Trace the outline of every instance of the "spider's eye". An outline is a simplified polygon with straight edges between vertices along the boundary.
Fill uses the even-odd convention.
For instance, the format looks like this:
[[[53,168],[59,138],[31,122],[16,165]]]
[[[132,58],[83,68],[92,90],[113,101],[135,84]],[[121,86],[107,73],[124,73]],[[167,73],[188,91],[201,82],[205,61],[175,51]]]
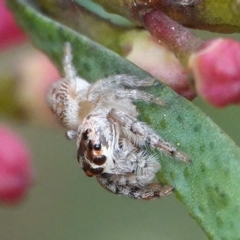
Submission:
[[[94,150],[99,151],[97,150],[101,150],[101,144],[99,142],[98,144],[94,144],[93,146]]]
[[[106,161],[107,160],[105,155],[101,155],[101,156],[96,157],[93,159],[93,163],[95,163],[97,165],[103,165]]]
[[[92,145],[92,141],[90,140],[88,144],[88,150],[91,151],[92,151],[92,149],[96,150],[97,151],[101,150],[101,144],[99,143]]]

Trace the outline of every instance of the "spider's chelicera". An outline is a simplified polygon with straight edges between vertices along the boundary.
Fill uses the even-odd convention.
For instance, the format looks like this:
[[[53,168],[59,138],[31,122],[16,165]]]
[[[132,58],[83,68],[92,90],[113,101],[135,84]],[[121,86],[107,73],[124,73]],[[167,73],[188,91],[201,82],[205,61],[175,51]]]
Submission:
[[[179,151],[172,145],[168,142],[164,140],[149,127],[145,123],[138,121],[136,108],[133,102],[138,100],[161,105],[166,104],[163,100],[139,89],[141,87],[152,86],[155,82],[151,79],[139,79],[135,76],[123,75],[117,75],[102,79],[91,85],[85,80],[76,75],[76,71],[72,64],[71,45],[67,43],[64,49],[64,59],[63,63],[64,67],[65,77],[54,83],[50,89],[48,96],[48,102],[52,110],[67,130],[66,136],[70,139],[76,138],[78,150],[77,158],[86,175],[90,177],[95,176],[100,184],[105,188],[116,194],[123,195],[139,199],[152,199],[167,195],[172,192],[173,187],[163,185],[159,183],[152,183],[153,178],[160,168],[160,165],[155,155],[151,152],[151,148],[156,148],[164,153],[182,161],[188,162],[191,159],[184,153]]]

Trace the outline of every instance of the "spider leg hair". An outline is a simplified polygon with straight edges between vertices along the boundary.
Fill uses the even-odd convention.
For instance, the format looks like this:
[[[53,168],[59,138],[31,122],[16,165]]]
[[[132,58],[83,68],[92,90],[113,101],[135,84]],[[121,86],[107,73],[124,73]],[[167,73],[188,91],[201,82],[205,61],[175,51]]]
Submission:
[[[156,148],[166,154],[175,157],[175,158],[185,162],[191,162],[191,159],[184,153],[178,150],[168,142],[167,142],[155,133],[154,133],[152,129],[148,127],[145,123],[139,121],[135,118],[113,108],[114,109],[111,109],[107,117],[110,121],[121,126],[124,131],[125,129],[125,133],[130,135],[130,137],[134,135],[134,138],[139,138],[152,148]]]
[[[116,156],[117,161],[115,161],[115,164],[114,168],[111,172],[111,174],[119,175],[132,173],[133,174],[131,178],[131,184],[140,184],[144,185],[148,184],[152,181],[155,176],[155,175],[160,169],[160,164],[157,160],[157,157],[149,151],[149,149],[144,146],[140,148],[137,147],[137,144],[132,144],[132,143],[129,139],[126,141],[122,141],[121,144],[121,148],[123,152],[129,152],[123,156],[120,155]]]
[[[142,87],[149,87],[158,84],[154,79],[149,78],[143,79],[139,79],[138,77],[124,74],[120,74],[122,75],[117,75],[102,79],[99,80],[93,84],[91,86],[88,91],[88,98],[90,101],[93,97],[95,99],[107,92],[113,90],[127,88],[134,88],[134,89]]]
[[[121,90],[117,90],[112,93],[110,93],[111,95],[109,96],[113,96],[116,100],[125,99],[131,99],[129,100],[134,101],[141,100],[150,103],[155,103],[163,106],[167,104],[160,98],[148,93],[144,91],[133,89],[123,89]]]
[[[165,196],[169,195],[174,189],[173,187],[160,184],[161,183],[152,183],[145,185],[132,184],[132,178],[134,178],[133,174],[126,175],[120,176],[122,175],[106,174],[102,174],[98,176],[97,175],[97,179],[101,186],[102,186],[111,192],[116,194],[125,196],[137,199],[141,199],[146,200],[154,199]]]
[[[72,61],[71,44],[68,42],[66,42],[64,46],[64,51],[63,64],[64,72],[65,76],[68,81],[72,81],[72,82],[76,81],[77,75],[76,71],[72,63]]]

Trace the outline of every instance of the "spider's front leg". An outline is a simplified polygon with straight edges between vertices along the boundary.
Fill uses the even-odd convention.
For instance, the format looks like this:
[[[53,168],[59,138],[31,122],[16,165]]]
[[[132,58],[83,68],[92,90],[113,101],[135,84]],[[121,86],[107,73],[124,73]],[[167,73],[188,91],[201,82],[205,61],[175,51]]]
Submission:
[[[164,106],[166,105],[166,102],[162,99],[144,91],[133,89],[119,89],[121,90],[116,90],[108,93],[110,94],[105,94],[102,98],[102,99],[105,98],[106,100],[110,99],[114,101],[115,100],[130,99],[128,100],[135,101],[140,101],[138,100],[144,101],[148,103],[155,103],[159,105]]]
[[[159,83],[150,78],[146,79],[139,79],[138,77],[129,75],[121,74],[123,75],[117,75],[102,79],[99,80],[93,84],[91,86],[88,91],[87,96],[90,101],[96,101],[96,99],[101,99],[103,95],[105,99],[115,97],[116,100],[120,99],[124,99],[141,100],[148,102],[153,102],[160,105],[167,105],[161,98],[157,97],[157,98],[153,95],[137,89],[143,87],[148,87],[153,86]]]
[[[122,112],[112,108],[107,117],[109,121],[120,126],[128,137],[128,138],[132,138],[135,142],[143,142],[147,143],[150,147],[156,148],[163,152],[164,153],[174,157],[182,161],[187,162],[191,162],[191,159],[184,153],[178,150],[168,142],[164,140],[159,136],[150,128],[144,123],[139,121],[135,118]]]
[[[105,188],[111,192],[116,194],[133,198],[138,199],[149,200],[158,198],[169,195],[175,189],[172,187],[163,185],[159,183],[152,183],[144,185],[138,184],[136,184],[135,175],[133,174],[120,175],[110,174],[105,173],[98,176],[97,177],[98,182]]]
[[[153,79],[150,78],[140,79],[136,76],[123,74],[118,74],[120,75],[116,75],[101,79],[96,82],[89,88],[88,95],[89,99],[93,98],[93,94],[97,94],[100,95],[101,93],[105,93],[106,91],[118,89],[124,87],[132,88],[149,87],[159,83]]]

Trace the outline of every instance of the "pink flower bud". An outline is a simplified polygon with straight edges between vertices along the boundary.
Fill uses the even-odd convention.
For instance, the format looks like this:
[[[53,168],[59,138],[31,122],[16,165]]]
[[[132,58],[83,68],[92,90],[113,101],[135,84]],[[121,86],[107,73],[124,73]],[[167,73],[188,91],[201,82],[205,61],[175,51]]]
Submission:
[[[127,54],[126,58],[149,73],[156,78],[171,88],[175,91],[180,95],[188,99],[192,100],[195,96],[195,94],[189,86],[186,72],[184,68],[180,63],[173,53],[162,44],[153,37],[146,31],[141,31],[135,32],[128,32],[128,37],[129,41],[126,41],[130,47],[130,49]]]
[[[6,8],[4,0],[0,1],[0,48],[3,48],[12,44],[22,41],[26,39],[26,36],[22,30],[17,26],[13,17],[10,11]]]
[[[236,41],[229,39],[216,39],[208,42],[204,44],[202,48],[191,56],[189,60],[189,66],[193,74],[195,79],[195,83],[196,91],[207,101],[211,104],[217,107],[222,107],[231,104],[240,104],[240,43]]]
[[[24,197],[32,182],[33,178],[33,171],[32,171],[30,154],[27,148],[21,139],[14,133],[10,130],[0,125],[0,202],[4,203],[11,204],[15,203],[19,201]]]

